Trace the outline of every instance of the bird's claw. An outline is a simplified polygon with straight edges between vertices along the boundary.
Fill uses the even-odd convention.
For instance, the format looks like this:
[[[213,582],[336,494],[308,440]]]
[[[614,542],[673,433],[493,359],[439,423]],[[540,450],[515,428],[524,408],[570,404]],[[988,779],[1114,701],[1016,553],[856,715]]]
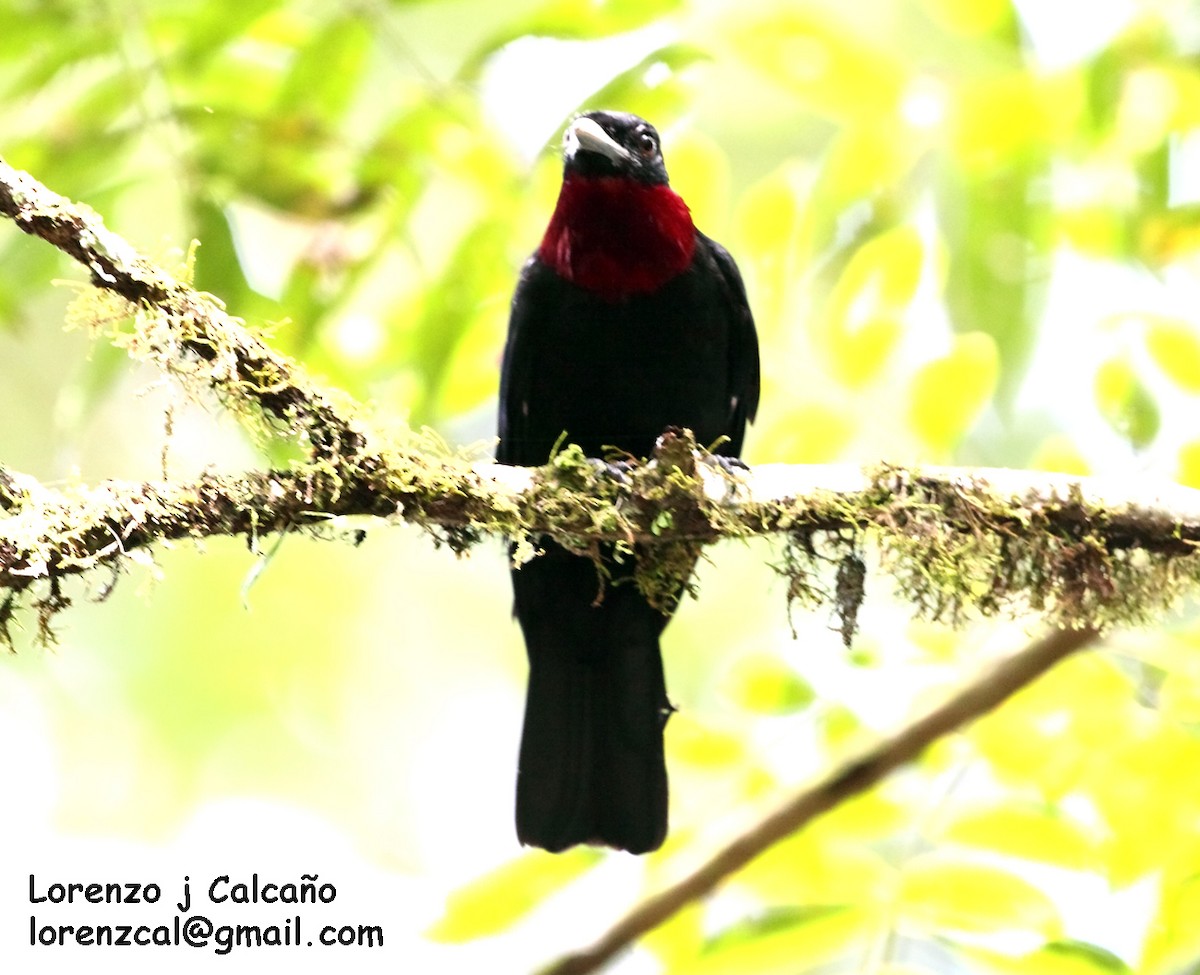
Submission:
[[[704,462],[719,468],[726,474],[733,474],[747,471],[750,469],[748,465],[738,457],[714,454],[709,454],[701,458]]]
[[[596,458],[588,458],[588,462],[599,475],[608,477],[620,484],[626,485],[631,482],[627,472],[637,465],[632,461],[607,461]]]

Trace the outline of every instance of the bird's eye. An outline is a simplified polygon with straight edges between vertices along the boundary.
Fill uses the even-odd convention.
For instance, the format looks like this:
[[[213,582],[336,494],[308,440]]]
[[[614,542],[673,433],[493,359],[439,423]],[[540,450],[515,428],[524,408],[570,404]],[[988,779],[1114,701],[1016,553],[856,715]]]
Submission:
[[[658,146],[657,141],[653,135],[648,132],[642,131],[636,137],[636,144],[640,153],[645,156],[651,156],[656,153]]]

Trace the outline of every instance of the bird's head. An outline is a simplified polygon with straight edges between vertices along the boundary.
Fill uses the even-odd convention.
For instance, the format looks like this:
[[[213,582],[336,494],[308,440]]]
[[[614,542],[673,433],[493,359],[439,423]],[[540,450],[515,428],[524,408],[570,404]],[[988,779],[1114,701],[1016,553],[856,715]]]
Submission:
[[[564,175],[590,177],[626,177],[647,185],[666,185],[668,180],[657,131],[646,121],[634,115],[607,111],[592,111],[576,117],[566,129],[563,142],[564,156]]]
[[[563,182],[556,208],[538,251],[538,258],[566,280],[611,300],[656,290],[688,268],[695,250],[696,232],[686,203],[670,188],[657,131],[647,121],[630,114],[607,111],[591,111],[577,116],[566,129],[563,144]]]

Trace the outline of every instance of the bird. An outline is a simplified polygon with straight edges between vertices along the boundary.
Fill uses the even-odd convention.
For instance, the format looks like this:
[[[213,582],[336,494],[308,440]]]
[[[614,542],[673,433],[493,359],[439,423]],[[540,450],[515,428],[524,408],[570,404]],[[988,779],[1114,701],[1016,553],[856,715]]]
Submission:
[[[577,115],[563,137],[563,176],[557,202],[539,246],[523,266],[513,295],[500,375],[497,462],[533,467],[548,463],[557,446],[572,443],[596,460],[619,452],[644,459],[667,428],[688,428],[717,454],[736,460],[758,407],[760,380],[758,340],[742,277],[729,252],[695,228],[689,208],[669,184],[659,134],[650,123],[630,113],[596,110]],[[672,706],[667,696],[659,640],[670,616],[649,603],[632,583],[630,563],[604,548],[604,593],[594,562],[541,535],[538,556],[511,570],[515,614],[524,638],[530,670],[516,780],[516,829],[520,843],[556,853],[583,843],[641,854],[660,848],[668,832],[668,786],[663,739]]]

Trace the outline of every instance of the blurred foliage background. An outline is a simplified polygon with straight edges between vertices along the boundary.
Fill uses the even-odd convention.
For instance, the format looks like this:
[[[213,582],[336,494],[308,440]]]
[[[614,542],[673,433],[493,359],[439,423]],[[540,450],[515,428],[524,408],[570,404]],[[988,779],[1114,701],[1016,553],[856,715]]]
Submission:
[[[322,378],[369,404],[383,426],[430,425],[455,444],[491,438],[510,288],[554,205],[561,125],[583,106],[634,110],[663,130],[668,168],[701,227],[731,248],[746,277],[763,345],[764,398],[745,456],[751,462],[957,462],[1200,482],[1200,7],[1189,0],[861,0],[852,7],[832,0],[340,0],[6,0],[0,11],[0,154],[60,192],[88,203],[148,255],[168,261],[198,238],[197,282]],[[70,847],[73,865],[112,865],[112,840],[168,854],[200,829],[216,847],[249,837],[231,865],[251,871],[268,849],[329,878],[365,871],[388,923],[387,970],[419,956],[421,971],[525,970],[596,935],[642,893],[682,872],[870,734],[893,727],[996,654],[1022,645],[1037,619],[980,622],[961,632],[913,619],[872,575],[858,643],[846,653],[827,616],[787,619],[770,544],[718,547],[666,639],[669,686],[680,709],[667,732],[673,790],[672,835],[664,851],[643,860],[582,850],[559,857],[517,850],[510,820],[524,665],[498,541],[457,560],[406,529],[370,524],[364,545],[289,537],[269,560],[234,540],[165,549],[101,605],[102,579],[76,587],[54,651],[28,648],[0,664],[6,802],[0,832],[7,862]],[[627,972],[1200,973],[1200,618],[1191,606],[1156,632],[1117,634],[881,787],[780,846],[621,961]],[[0,461],[46,480],[158,477],[164,449],[172,476],[269,464],[215,403],[193,403],[113,350],[60,327],[76,270],[48,246],[0,225]],[[245,799],[235,826],[204,811]]]

